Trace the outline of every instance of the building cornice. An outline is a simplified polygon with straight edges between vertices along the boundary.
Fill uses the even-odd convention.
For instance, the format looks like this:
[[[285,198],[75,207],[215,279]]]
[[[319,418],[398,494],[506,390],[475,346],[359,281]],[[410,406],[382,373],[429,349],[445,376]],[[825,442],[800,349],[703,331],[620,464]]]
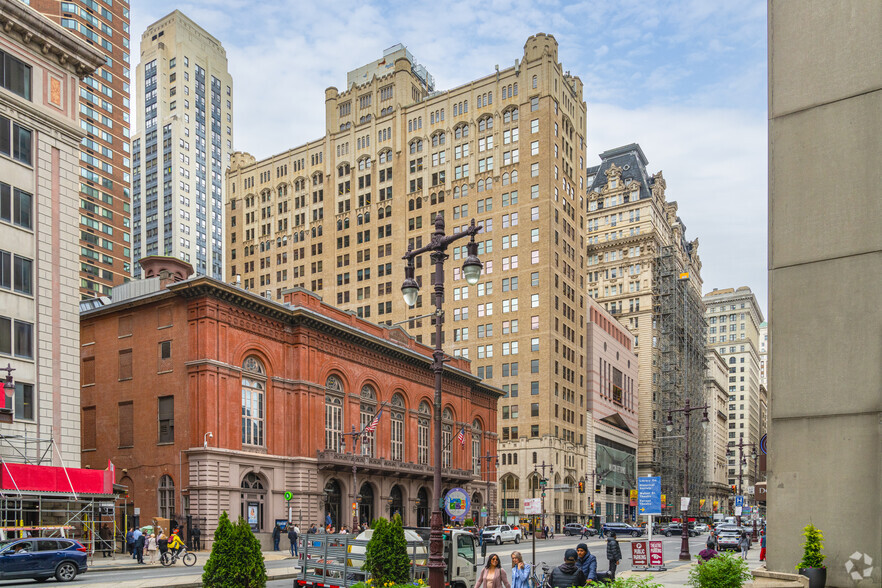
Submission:
[[[25,44],[35,47],[44,55],[53,55],[61,65],[74,71],[78,77],[83,78],[93,73],[106,62],[106,55],[85,43],[22,2],[15,0],[0,0],[0,24],[7,34],[14,32],[19,33]]]

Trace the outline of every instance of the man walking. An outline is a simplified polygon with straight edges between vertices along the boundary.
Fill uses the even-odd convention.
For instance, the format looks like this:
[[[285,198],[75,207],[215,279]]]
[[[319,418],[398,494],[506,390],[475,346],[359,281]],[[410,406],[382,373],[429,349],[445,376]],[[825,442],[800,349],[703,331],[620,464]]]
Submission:
[[[617,566],[622,558],[622,554],[619,543],[618,543],[615,532],[610,532],[608,540],[607,539],[606,553],[609,564],[609,568],[608,575],[610,580],[615,580],[615,574]]]
[[[597,565],[596,557],[589,552],[587,544],[583,543],[579,543],[575,551],[577,557],[575,561],[576,566],[581,570],[586,580],[597,580],[597,575],[596,571]]]
[[[588,538],[590,539],[590,533],[589,533],[587,525],[582,524],[582,527],[579,539]]]
[[[198,525],[194,525],[191,530],[191,540],[194,550],[197,551],[201,550],[201,532]]]
[[[135,533],[132,534],[135,539],[134,548],[136,558],[138,564],[146,564],[143,560],[143,554],[146,541],[146,536],[139,530],[141,529],[136,529]]]
[[[139,539],[143,534],[139,528],[134,528],[132,532],[132,559],[138,559],[137,552],[137,544]]]
[[[298,557],[298,551],[299,528],[294,525],[293,523],[289,523],[288,528],[287,534],[290,542],[290,547],[292,557]]]
[[[276,523],[272,531],[273,551],[280,551],[279,546],[281,533],[281,529],[278,523]]]
[[[132,555],[133,560],[134,558],[134,537],[133,539],[134,528],[129,528],[128,532],[127,532],[125,537],[126,543],[126,549],[128,554]]]
[[[583,572],[576,564],[577,550],[567,549],[564,555],[564,563],[557,567],[549,574],[548,581],[549,588],[567,588],[584,586],[588,580]]]

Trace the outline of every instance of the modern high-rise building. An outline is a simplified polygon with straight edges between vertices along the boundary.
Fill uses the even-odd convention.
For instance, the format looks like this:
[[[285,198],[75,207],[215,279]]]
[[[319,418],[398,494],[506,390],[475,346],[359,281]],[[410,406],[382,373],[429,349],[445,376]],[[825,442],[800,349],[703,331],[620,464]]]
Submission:
[[[404,279],[402,257],[410,246],[417,248],[429,243],[436,215],[442,213],[448,234],[460,231],[474,221],[484,227],[476,241],[484,269],[478,285],[468,286],[460,271],[467,244],[451,248],[447,265],[444,328],[445,352],[471,360],[473,372],[506,392],[499,402],[499,477],[517,475],[517,487],[505,488],[507,501],[521,501],[535,492],[537,470],[548,478],[546,505],[550,523],[578,520],[588,495],[577,493],[577,483],[593,466],[593,448],[587,436],[586,288],[584,220],[586,108],[582,83],[558,62],[558,44],[551,35],[538,34],[527,39],[523,54],[509,66],[447,91],[436,91],[432,77],[401,44],[388,49],[379,60],[350,72],[345,90],[326,89],[326,135],[259,162],[246,153],[234,153],[227,179],[227,221],[228,247],[226,280],[279,300],[284,289],[302,286],[363,318],[386,323],[401,322],[419,341],[434,345],[434,317],[415,318],[432,312],[431,263],[417,259],[416,278],[424,286],[415,308],[406,307],[399,289]],[[461,423],[445,423],[444,435]]]
[[[687,397],[693,406],[703,406],[705,370],[704,308],[700,296],[702,281],[697,239],[686,241],[686,226],[679,217],[677,202],[666,200],[666,182],[661,173],[651,175],[647,170],[648,161],[639,145],[631,144],[600,153],[601,164],[587,169],[586,223],[586,292],[631,331],[639,365],[639,441],[637,459],[640,476],[661,476],[662,490],[668,497],[668,504],[679,504],[678,497],[682,494],[684,469],[680,463],[685,451],[683,414],[673,413],[674,434],[666,431],[668,411],[684,407]],[[707,482],[705,470],[707,445],[698,423],[701,416],[693,413],[690,440],[689,490],[696,497]],[[697,510],[699,501],[692,501],[692,508]]]
[[[220,42],[179,11],[176,10],[147,28],[141,39],[141,52],[136,74],[138,95],[137,132],[133,138],[132,226],[133,276],[140,277],[140,259],[152,255],[172,256],[192,264],[196,273],[220,279],[223,275],[224,252],[224,174],[229,162],[233,144],[233,105],[232,78],[228,72],[226,53]]]
[[[81,119],[77,107],[81,81],[105,63],[104,53],[79,40],[31,8],[15,0],[0,0],[0,205],[0,361],[9,365],[0,374],[9,384],[0,412],[3,442],[0,454],[4,462],[26,462],[31,464],[76,467],[80,464],[78,283],[79,255],[77,218],[80,201],[79,144],[84,135],[78,123]],[[23,494],[15,487],[19,501]]]
[[[728,485],[739,484],[739,472],[743,488],[737,488],[744,495],[756,480],[754,461],[749,457],[754,450],[759,453],[759,441],[761,434],[761,409],[759,347],[759,327],[763,320],[762,312],[755,296],[749,287],[742,286],[738,288],[716,289],[702,297],[706,306],[708,347],[714,349],[725,359],[728,370],[728,466]],[[753,445],[741,451],[746,462],[739,467],[739,451],[737,447],[740,439]]]
[[[79,125],[87,135],[82,140],[78,164],[79,214],[79,291],[82,299],[109,294],[112,286],[124,282],[131,276],[130,119],[130,12],[128,0],[30,0],[30,6],[64,27],[106,56],[105,64],[92,75],[82,79],[78,93]]]

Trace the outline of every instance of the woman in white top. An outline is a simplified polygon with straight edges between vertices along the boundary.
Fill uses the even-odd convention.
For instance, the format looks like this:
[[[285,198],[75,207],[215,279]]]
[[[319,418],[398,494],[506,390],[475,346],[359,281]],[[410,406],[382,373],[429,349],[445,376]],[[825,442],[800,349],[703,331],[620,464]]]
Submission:
[[[146,542],[145,547],[148,553],[149,557],[149,563],[152,564],[156,563],[156,557],[158,546],[157,540],[155,534],[150,534]]]

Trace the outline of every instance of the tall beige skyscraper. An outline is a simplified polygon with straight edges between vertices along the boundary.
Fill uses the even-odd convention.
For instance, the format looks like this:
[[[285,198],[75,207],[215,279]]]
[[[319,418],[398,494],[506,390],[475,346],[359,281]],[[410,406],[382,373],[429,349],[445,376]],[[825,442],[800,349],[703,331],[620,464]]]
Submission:
[[[174,256],[192,264],[197,273],[219,278],[223,276],[224,225],[223,212],[224,175],[233,145],[233,103],[232,78],[228,72],[226,54],[220,42],[179,11],[175,11],[147,28],[141,39],[141,52],[136,74],[138,95],[137,132],[133,139],[133,201],[132,242],[134,277],[140,277],[139,259],[152,255]]]
[[[82,139],[79,163],[79,249],[80,295],[84,298],[110,294],[112,286],[122,283],[131,276],[131,233],[130,74],[130,10],[128,0],[107,1],[103,0],[29,0],[28,4],[106,56],[105,64],[92,75],[82,80],[78,94],[79,123],[86,136]]]
[[[668,504],[679,504],[678,497],[682,494],[684,469],[680,463],[685,450],[682,414],[674,414],[675,433],[666,432],[668,411],[684,407],[687,397],[693,406],[704,405],[705,355],[704,328],[704,308],[700,296],[702,281],[697,239],[687,242],[685,225],[679,217],[677,203],[666,199],[666,182],[660,171],[652,176],[647,169],[648,161],[639,145],[631,144],[600,153],[601,164],[588,169],[586,259],[586,291],[634,334],[639,366],[639,441],[637,457],[639,476],[661,476],[662,490],[668,497]],[[707,442],[698,425],[700,416],[693,413],[690,444],[690,492],[697,496],[706,484]],[[697,513],[698,501],[693,501],[692,507]]]
[[[506,489],[507,512],[523,512],[523,500],[539,489],[534,472],[544,461],[549,481],[545,505],[553,523],[578,519],[589,496],[575,489],[592,464],[587,430],[586,363],[585,143],[586,113],[582,82],[558,63],[558,44],[551,35],[539,34],[528,38],[523,51],[506,66],[451,90],[437,91],[431,76],[402,45],[391,47],[378,60],[350,72],[344,90],[326,89],[326,135],[259,162],[246,153],[235,153],[227,180],[228,258],[225,279],[277,299],[283,289],[302,286],[361,317],[380,322],[400,322],[423,343],[434,344],[433,318],[405,320],[432,312],[429,260],[415,269],[423,290],[415,308],[407,308],[400,293],[405,251],[429,243],[436,214],[443,214],[448,234],[461,230],[473,220],[485,227],[477,240],[484,271],[477,286],[468,286],[459,271],[467,246],[452,248],[447,266],[444,329],[446,353],[471,359],[473,372],[506,392],[499,404],[499,466],[492,473],[513,482]],[[463,423],[444,422],[444,438],[475,422],[465,418]],[[499,503],[491,496],[491,520],[497,520]],[[488,462],[475,460],[476,476]]]
[[[738,485],[740,471],[743,487],[736,489],[744,495],[756,480],[754,460],[749,457],[753,450],[759,453],[759,441],[761,434],[761,411],[759,338],[759,327],[764,318],[755,296],[748,287],[743,286],[738,288],[716,289],[705,295],[703,299],[707,309],[708,337],[708,347],[714,349],[725,359],[728,370],[728,475],[729,485]],[[754,445],[742,451],[745,460],[739,469],[739,451],[735,448],[741,440]]]

